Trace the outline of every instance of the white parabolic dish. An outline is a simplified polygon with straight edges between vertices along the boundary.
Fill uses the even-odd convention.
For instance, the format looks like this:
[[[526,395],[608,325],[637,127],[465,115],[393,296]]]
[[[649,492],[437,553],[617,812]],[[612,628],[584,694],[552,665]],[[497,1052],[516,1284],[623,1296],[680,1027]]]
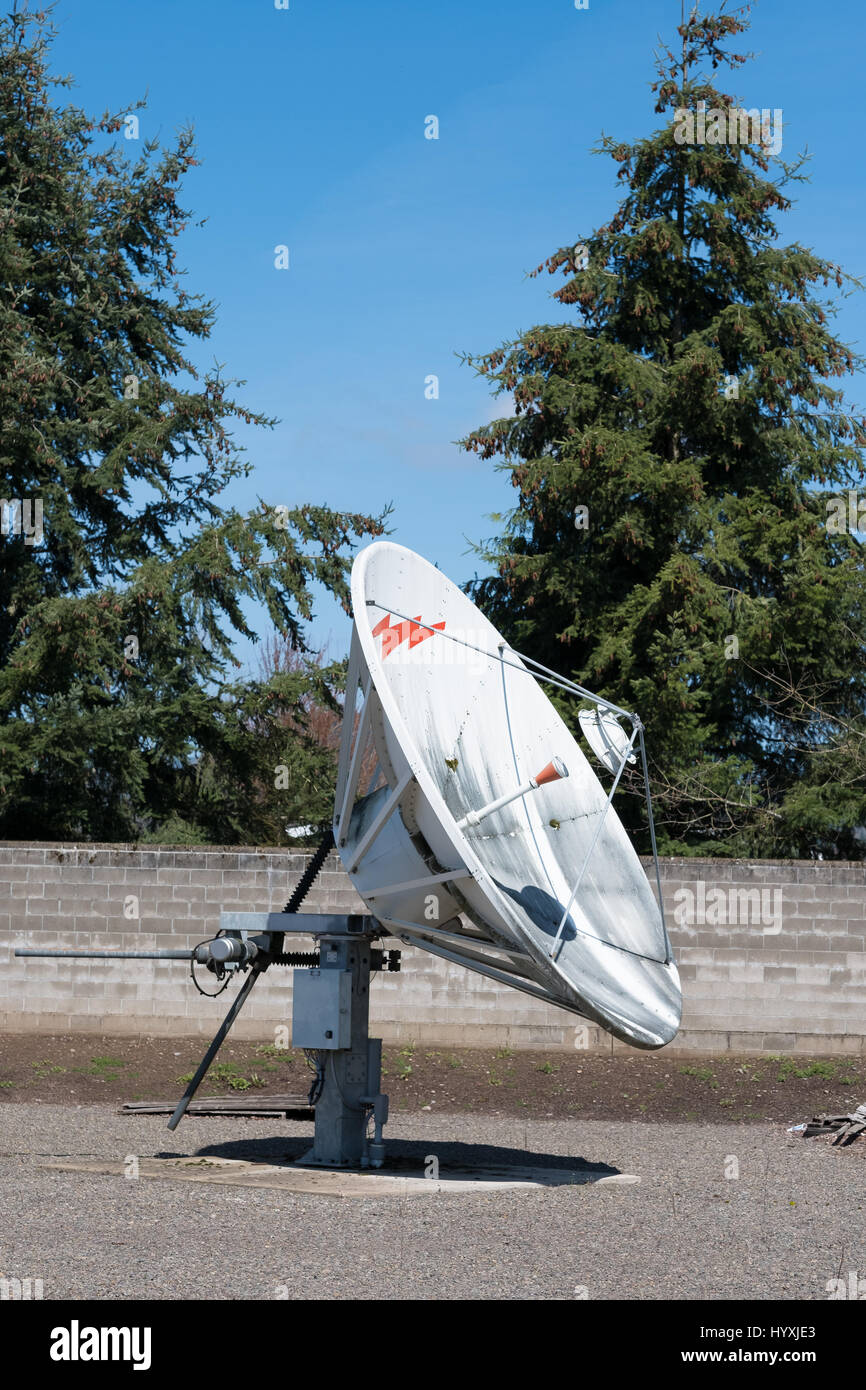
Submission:
[[[673,1040],[681,1019],[681,989],[661,914],[642,865],[612,807],[607,814],[554,952],[550,955],[578,874],[597,832],[608,798],[588,761],[532,673],[470,600],[435,567],[413,552],[391,542],[376,542],[357,555],[351,583],[355,622],[335,809],[335,838],[345,866],[372,913],[397,936],[587,1018],[633,1046],[655,1049]],[[569,775],[518,798],[472,827],[458,828],[461,818],[516,790],[555,757],[565,762]],[[372,743],[384,784],[356,802],[365,754]],[[354,714],[359,684],[363,703]]]

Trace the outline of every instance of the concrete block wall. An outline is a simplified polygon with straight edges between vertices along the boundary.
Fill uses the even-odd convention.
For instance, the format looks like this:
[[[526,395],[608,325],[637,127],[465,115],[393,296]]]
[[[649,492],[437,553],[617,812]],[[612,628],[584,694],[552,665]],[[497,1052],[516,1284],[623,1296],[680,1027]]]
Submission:
[[[213,1033],[230,1005],[234,985],[215,1001],[199,996],[184,962],[49,960],[12,957],[14,944],[119,949],[189,948],[218,930],[220,909],[280,911],[308,859],[276,848],[184,848],[2,842],[0,846],[0,1030],[175,1036]],[[682,1031],[673,1047],[680,1052],[802,1052],[866,1054],[866,863],[670,859],[662,862],[662,882],[668,925],[683,980],[685,1006]],[[374,978],[371,1011],[376,1033],[391,1043],[610,1051],[628,1051],[601,1030],[583,1025],[577,1017],[425,953],[403,947],[403,971]],[[257,985],[234,1030],[236,1036],[272,1043],[275,1029],[290,1022],[291,970],[272,969]],[[303,907],[311,912],[364,910],[336,856],[331,855]],[[214,987],[213,977],[201,970],[206,988]]]

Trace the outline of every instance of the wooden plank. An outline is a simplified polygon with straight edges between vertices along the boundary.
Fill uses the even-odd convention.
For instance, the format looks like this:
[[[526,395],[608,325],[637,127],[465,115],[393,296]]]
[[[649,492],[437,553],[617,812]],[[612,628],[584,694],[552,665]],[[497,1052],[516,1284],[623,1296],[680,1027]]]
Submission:
[[[309,1105],[305,1095],[273,1095],[248,1097],[224,1096],[208,1098],[191,1102],[187,1112],[192,1115],[271,1116],[287,1116],[300,1119],[313,1119],[315,1109]],[[176,1107],[176,1101],[130,1101],[120,1107],[121,1114],[172,1114]]]

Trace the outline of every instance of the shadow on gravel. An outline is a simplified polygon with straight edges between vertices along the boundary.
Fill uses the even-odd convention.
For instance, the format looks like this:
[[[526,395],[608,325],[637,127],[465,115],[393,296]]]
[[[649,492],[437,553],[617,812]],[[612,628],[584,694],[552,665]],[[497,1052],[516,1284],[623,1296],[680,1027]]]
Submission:
[[[413,1141],[394,1138],[386,1141],[386,1170],[423,1176],[428,1159],[433,1156],[447,1169],[528,1167],[575,1171],[591,1174],[596,1178],[618,1175],[621,1170],[611,1165],[590,1162],[580,1157],[484,1144],[471,1144],[459,1142]],[[209,1157],[267,1164],[291,1163],[300,1158],[310,1147],[311,1137],[277,1137],[253,1139],[248,1138],[201,1146],[195,1152],[195,1157]],[[164,1159],[190,1156],[161,1150],[153,1157]]]

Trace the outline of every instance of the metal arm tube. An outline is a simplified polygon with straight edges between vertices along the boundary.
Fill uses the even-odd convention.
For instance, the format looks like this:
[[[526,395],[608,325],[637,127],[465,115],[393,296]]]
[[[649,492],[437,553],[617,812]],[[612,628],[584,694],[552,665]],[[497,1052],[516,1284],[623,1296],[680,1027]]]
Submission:
[[[506,793],[479,809],[470,811],[461,819],[457,821],[458,828],[464,829],[478,825],[481,821],[519,798],[523,797],[545,785],[568,776],[568,770],[561,758],[555,758],[536,775],[525,780],[516,790]]]
[[[129,959],[173,959],[190,961],[193,953],[189,950],[173,949],[150,951],[106,951],[94,950],[15,948],[13,955],[27,957]]]

